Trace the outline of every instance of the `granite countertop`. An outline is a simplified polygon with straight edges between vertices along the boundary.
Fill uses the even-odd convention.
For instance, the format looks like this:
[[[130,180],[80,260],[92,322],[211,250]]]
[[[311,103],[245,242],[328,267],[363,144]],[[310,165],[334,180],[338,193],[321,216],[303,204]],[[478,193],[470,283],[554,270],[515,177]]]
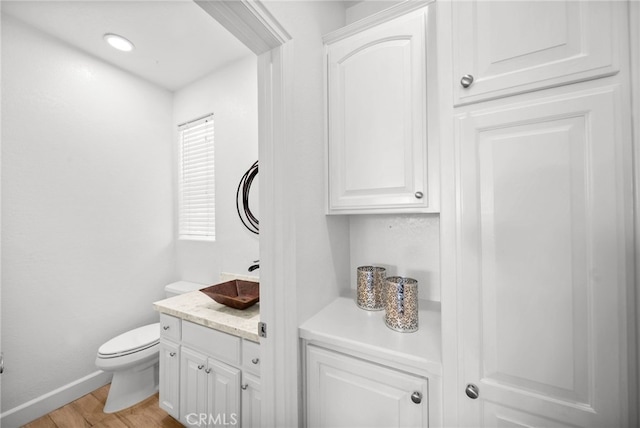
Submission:
[[[243,338],[259,343],[258,330],[258,324],[260,320],[259,307],[258,303],[244,310],[237,310],[218,303],[200,291],[193,291],[188,293],[165,299],[153,303],[154,309],[159,312],[174,316],[198,324]]]

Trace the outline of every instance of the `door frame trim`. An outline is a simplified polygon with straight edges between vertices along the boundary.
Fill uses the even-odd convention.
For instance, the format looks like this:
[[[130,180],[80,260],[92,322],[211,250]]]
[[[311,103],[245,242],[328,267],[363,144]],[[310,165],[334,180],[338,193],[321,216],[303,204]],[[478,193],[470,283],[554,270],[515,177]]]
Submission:
[[[295,310],[297,299],[295,281],[295,224],[290,210],[287,174],[288,170],[284,164],[288,150],[292,147],[293,63],[293,39],[260,0],[193,0],[258,56],[258,89],[260,188],[259,192],[260,222],[260,265],[261,301],[260,320],[268,325],[268,337],[260,339],[261,373],[261,413],[263,426],[297,426],[299,421],[297,314]]]

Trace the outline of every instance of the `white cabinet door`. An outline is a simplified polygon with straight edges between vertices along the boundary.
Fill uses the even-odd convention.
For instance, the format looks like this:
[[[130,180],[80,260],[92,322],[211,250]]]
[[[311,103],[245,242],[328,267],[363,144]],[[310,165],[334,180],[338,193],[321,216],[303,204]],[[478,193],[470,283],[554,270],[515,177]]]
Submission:
[[[309,427],[347,427],[351,428],[364,427],[428,427],[428,381],[424,378],[411,375],[362,360],[313,346],[307,344],[307,415]],[[414,393],[421,398],[415,403],[411,398]]]
[[[549,98],[528,97],[529,101],[460,115],[456,119],[457,166],[459,181],[458,303],[461,363],[459,367],[460,421],[462,426],[485,427],[505,426],[516,427],[603,427],[624,426],[626,331],[623,326],[626,312],[625,241],[632,231],[625,229],[625,201],[632,201],[628,179],[628,142],[621,129],[618,86],[591,87],[575,93],[568,87]],[[479,399],[464,396],[467,383],[479,387]]]
[[[181,368],[180,410],[181,422],[187,426],[198,424],[202,426],[235,425],[240,419],[240,385],[241,373],[239,369],[227,365],[204,355],[183,345],[180,358]]]
[[[180,375],[180,345],[161,338],[159,346],[159,406],[175,419],[180,419],[179,409]]]
[[[241,422],[243,428],[258,428],[262,426],[261,421],[261,397],[260,378],[243,372],[242,399],[242,417]]]
[[[601,76],[619,71],[619,56],[621,44],[619,38],[620,16],[625,17],[626,2],[606,1],[577,1],[569,0],[547,1],[453,1],[453,39],[455,104],[464,104]],[[466,89],[459,83],[464,75],[472,75],[474,80]]]
[[[427,135],[427,100],[426,43],[427,8],[378,25],[342,39],[327,44],[328,152],[328,193],[329,213],[406,212],[426,212],[435,210],[438,201],[437,178],[429,182],[429,167],[437,168],[437,155],[428,164]]]
[[[209,416],[207,378],[207,374],[205,370],[207,365],[207,358],[206,356],[191,349],[183,346],[180,355],[181,372],[180,389],[180,421],[186,426],[191,426],[197,421],[208,420]]]
[[[236,424],[240,419],[240,387],[241,373],[239,369],[229,366],[214,359],[209,358],[207,370],[208,382],[208,413],[212,418],[209,423],[209,426],[232,425]]]

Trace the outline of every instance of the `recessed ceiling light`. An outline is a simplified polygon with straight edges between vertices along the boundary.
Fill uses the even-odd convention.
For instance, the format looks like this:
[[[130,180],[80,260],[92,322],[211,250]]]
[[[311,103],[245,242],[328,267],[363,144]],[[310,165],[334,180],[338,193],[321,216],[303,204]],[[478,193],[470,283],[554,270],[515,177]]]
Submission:
[[[132,42],[121,36],[116,34],[110,33],[106,33],[103,37],[106,42],[114,48],[124,52],[128,52],[134,50],[134,46]]]

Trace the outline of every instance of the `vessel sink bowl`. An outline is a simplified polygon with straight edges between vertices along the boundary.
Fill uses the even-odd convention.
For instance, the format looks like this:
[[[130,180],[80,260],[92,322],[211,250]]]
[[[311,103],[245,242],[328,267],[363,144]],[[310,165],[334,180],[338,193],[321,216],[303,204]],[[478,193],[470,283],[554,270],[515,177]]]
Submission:
[[[199,290],[215,301],[226,306],[236,309],[245,309],[253,305],[259,301],[259,282],[240,280],[232,280],[207,287]]]

